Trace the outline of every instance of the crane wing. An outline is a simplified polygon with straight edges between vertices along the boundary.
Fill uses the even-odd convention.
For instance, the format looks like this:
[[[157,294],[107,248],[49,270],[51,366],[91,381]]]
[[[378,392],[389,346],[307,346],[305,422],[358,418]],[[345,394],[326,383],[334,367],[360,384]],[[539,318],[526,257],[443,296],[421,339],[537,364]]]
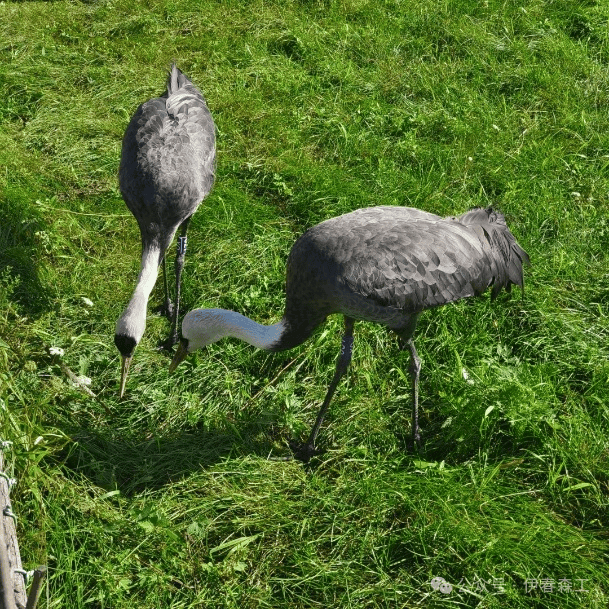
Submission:
[[[339,279],[350,292],[358,294],[378,306],[396,308],[410,314],[471,296],[477,296],[493,285],[493,297],[503,288],[509,291],[513,282],[522,286],[522,262],[528,262],[528,258],[505,224],[494,217],[468,226],[456,218],[406,217],[386,212],[384,219],[363,224],[352,222],[336,234],[332,248],[332,259],[340,264]]]
[[[168,89],[170,93],[166,101],[166,109],[168,117],[168,128],[174,135],[174,152],[179,158],[189,153],[193,154],[199,166],[197,177],[204,194],[202,198],[208,194],[212,187],[215,175],[216,148],[215,143],[215,124],[201,92],[188,78],[179,71],[174,65],[169,80],[174,79],[174,72],[178,72],[178,80],[180,87],[176,90],[168,83]]]
[[[168,91],[164,96],[152,99],[140,105],[130,122],[124,135],[119,178],[121,191],[129,207],[136,217],[145,217],[151,221],[161,222],[178,225],[193,213],[197,205],[210,192],[215,176],[215,126],[210,112],[200,91],[174,66],[168,82]]]
[[[379,231],[378,226],[358,227],[349,233],[342,244],[351,250],[343,267],[343,282],[350,290],[381,306],[396,308],[408,313],[415,313],[467,297],[480,295],[502,275],[490,243],[470,228],[453,219],[444,219],[437,221],[422,219],[402,222],[395,222]]]
[[[502,215],[490,209],[473,210],[459,218],[443,218],[416,209],[401,207],[372,207],[358,210],[323,222],[309,229],[296,242],[291,250],[286,269],[286,304],[284,319],[290,332],[301,341],[330,314],[340,312],[353,318],[378,322],[398,331],[413,330],[417,315],[425,309],[441,305],[467,297],[481,295],[488,287],[493,286],[492,297],[504,288],[509,291],[512,284],[523,285],[522,264],[528,262],[528,257],[509,230]]]

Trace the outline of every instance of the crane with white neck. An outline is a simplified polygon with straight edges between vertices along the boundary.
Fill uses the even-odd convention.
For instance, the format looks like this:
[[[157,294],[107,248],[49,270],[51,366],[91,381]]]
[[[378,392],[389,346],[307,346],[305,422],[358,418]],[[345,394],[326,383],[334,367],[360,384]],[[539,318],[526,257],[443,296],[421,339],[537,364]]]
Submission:
[[[157,279],[159,267],[162,261],[165,293],[164,310],[171,323],[170,335],[161,345],[168,350],[179,340],[177,330],[182,272],[186,248],[187,229],[191,218],[201,202],[210,193],[215,177],[215,126],[202,92],[173,64],[167,80],[167,91],[163,96],[151,99],[139,106],[128,126],[124,135],[119,173],[119,184],[124,201],[137,220],[140,229],[142,245],[141,266],[135,289],[127,307],[117,321],[114,341],[121,355],[122,364],[119,395],[123,396],[128,372],[134,351],[145,331],[148,300]],[[175,262],[175,300],[172,305],[169,295],[166,266],[166,253],[178,229],[180,229]]]
[[[476,208],[458,217],[442,217],[412,208],[383,206],[362,209],[325,221],[309,229],[295,242],[287,262],[285,311],[280,321],[272,325],[262,325],[237,312],[215,308],[192,310],[183,319],[181,342],[170,366],[170,372],[191,352],[228,336],[236,337],[266,351],[281,351],[302,344],[330,314],[340,313],[344,316],[345,328],[335,373],[308,439],[304,444],[292,446],[296,458],[307,463],[316,452],[315,440],[335,390],[351,359],[354,322],[359,319],[385,325],[399,336],[401,348],[410,351],[410,373],[412,380],[412,438],[417,445],[420,440],[418,413],[418,388],[420,364],[413,338],[418,318],[424,310],[471,296],[479,296],[491,286],[493,299],[503,288],[509,292],[513,283],[523,288],[523,263],[529,264],[529,257],[510,231],[502,214],[491,209]]]

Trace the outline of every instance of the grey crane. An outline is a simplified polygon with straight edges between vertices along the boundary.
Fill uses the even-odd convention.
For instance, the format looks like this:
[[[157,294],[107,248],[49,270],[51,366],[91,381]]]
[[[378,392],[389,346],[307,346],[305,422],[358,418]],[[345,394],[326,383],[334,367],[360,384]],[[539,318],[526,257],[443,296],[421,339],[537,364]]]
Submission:
[[[238,313],[221,309],[199,309],[188,312],[183,321],[181,342],[170,366],[170,372],[191,352],[227,336],[237,337],[259,348],[274,351],[289,349],[303,343],[329,314],[340,313],[344,315],[345,328],[335,373],[308,439],[303,445],[292,445],[295,457],[306,463],[316,454],[315,440],[333,394],[351,359],[354,320],[372,321],[385,325],[399,336],[401,348],[410,350],[410,373],[412,380],[412,433],[415,444],[420,441],[418,418],[418,386],[420,363],[413,339],[417,321],[422,311],[467,297],[481,295],[490,286],[492,299],[504,288],[509,292],[513,283],[523,288],[523,263],[529,263],[529,258],[508,228],[503,215],[492,209],[476,208],[458,217],[443,218],[414,208],[382,206],[362,209],[325,221],[309,229],[294,244],[287,261],[285,313],[278,323],[269,326],[261,325]]]
[[[120,392],[122,398],[133,353],[145,330],[147,303],[157,278],[159,265],[162,261],[165,293],[164,311],[171,322],[170,334],[162,346],[169,349],[178,341],[177,329],[181,278],[186,248],[186,234],[190,219],[203,199],[209,194],[215,179],[215,125],[205,100],[199,89],[173,64],[167,80],[167,93],[160,97],[151,99],[139,106],[128,126],[124,135],[119,173],[119,184],[124,201],[137,220],[140,229],[142,245],[141,267],[136,286],[128,305],[116,323],[114,340],[122,358]],[[165,256],[178,228],[180,229],[175,262],[175,304],[170,303]]]

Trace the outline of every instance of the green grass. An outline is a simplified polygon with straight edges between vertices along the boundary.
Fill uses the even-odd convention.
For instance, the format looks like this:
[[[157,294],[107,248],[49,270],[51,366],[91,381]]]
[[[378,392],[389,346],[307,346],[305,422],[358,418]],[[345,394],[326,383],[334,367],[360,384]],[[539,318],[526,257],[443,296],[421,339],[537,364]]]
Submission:
[[[143,608],[366,607],[605,608],[609,600],[609,205],[609,8],[605,2],[561,0],[255,1],[101,0],[97,2],[0,2],[0,436],[15,443],[5,458],[18,483],[12,495],[25,567],[48,564],[51,576],[40,607]],[[358,322],[352,366],[339,388],[318,442],[327,451],[309,467],[266,460],[269,453],[286,454],[286,439],[307,433],[332,375],[340,343],[341,319],[333,318],[301,348],[271,355],[234,340],[224,340],[189,358],[170,378],[167,357],[154,349],[169,325],[151,311],[162,299],[161,281],[152,294],[147,332],[135,355],[124,401],[117,400],[119,357],[113,343],[114,325],[133,288],[139,263],[139,232],[117,189],[121,136],[138,103],[163,91],[165,70],[173,59],[203,89],[219,129],[217,186],[192,220],[182,297],[184,309],[210,305],[238,310],[263,323],[275,322],[282,313],[285,260],[296,237],[315,222],[361,207],[383,204],[416,206],[445,216],[490,203],[500,208],[532,260],[525,293],[458,303],[423,315],[418,331],[424,447],[417,456],[408,450],[410,399],[408,360],[385,329]],[[91,378],[95,400],[72,387],[49,352],[49,346],[63,347],[68,367]],[[453,584],[450,595],[431,589],[434,576]],[[558,591],[560,579],[572,580],[572,592]],[[542,580],[554,580],[554,590],[540,590]]]

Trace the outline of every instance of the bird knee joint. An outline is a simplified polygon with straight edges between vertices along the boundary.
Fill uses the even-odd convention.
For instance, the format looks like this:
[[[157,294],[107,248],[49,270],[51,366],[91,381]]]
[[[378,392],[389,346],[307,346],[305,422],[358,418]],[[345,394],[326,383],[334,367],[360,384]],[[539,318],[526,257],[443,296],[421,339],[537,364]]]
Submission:
[[[348,367],[351,359],[352,353],[353,337],[344,337],[342,341],[340,355],[338,359],[337,365],[337,369],[340,369],[344,373]]]

